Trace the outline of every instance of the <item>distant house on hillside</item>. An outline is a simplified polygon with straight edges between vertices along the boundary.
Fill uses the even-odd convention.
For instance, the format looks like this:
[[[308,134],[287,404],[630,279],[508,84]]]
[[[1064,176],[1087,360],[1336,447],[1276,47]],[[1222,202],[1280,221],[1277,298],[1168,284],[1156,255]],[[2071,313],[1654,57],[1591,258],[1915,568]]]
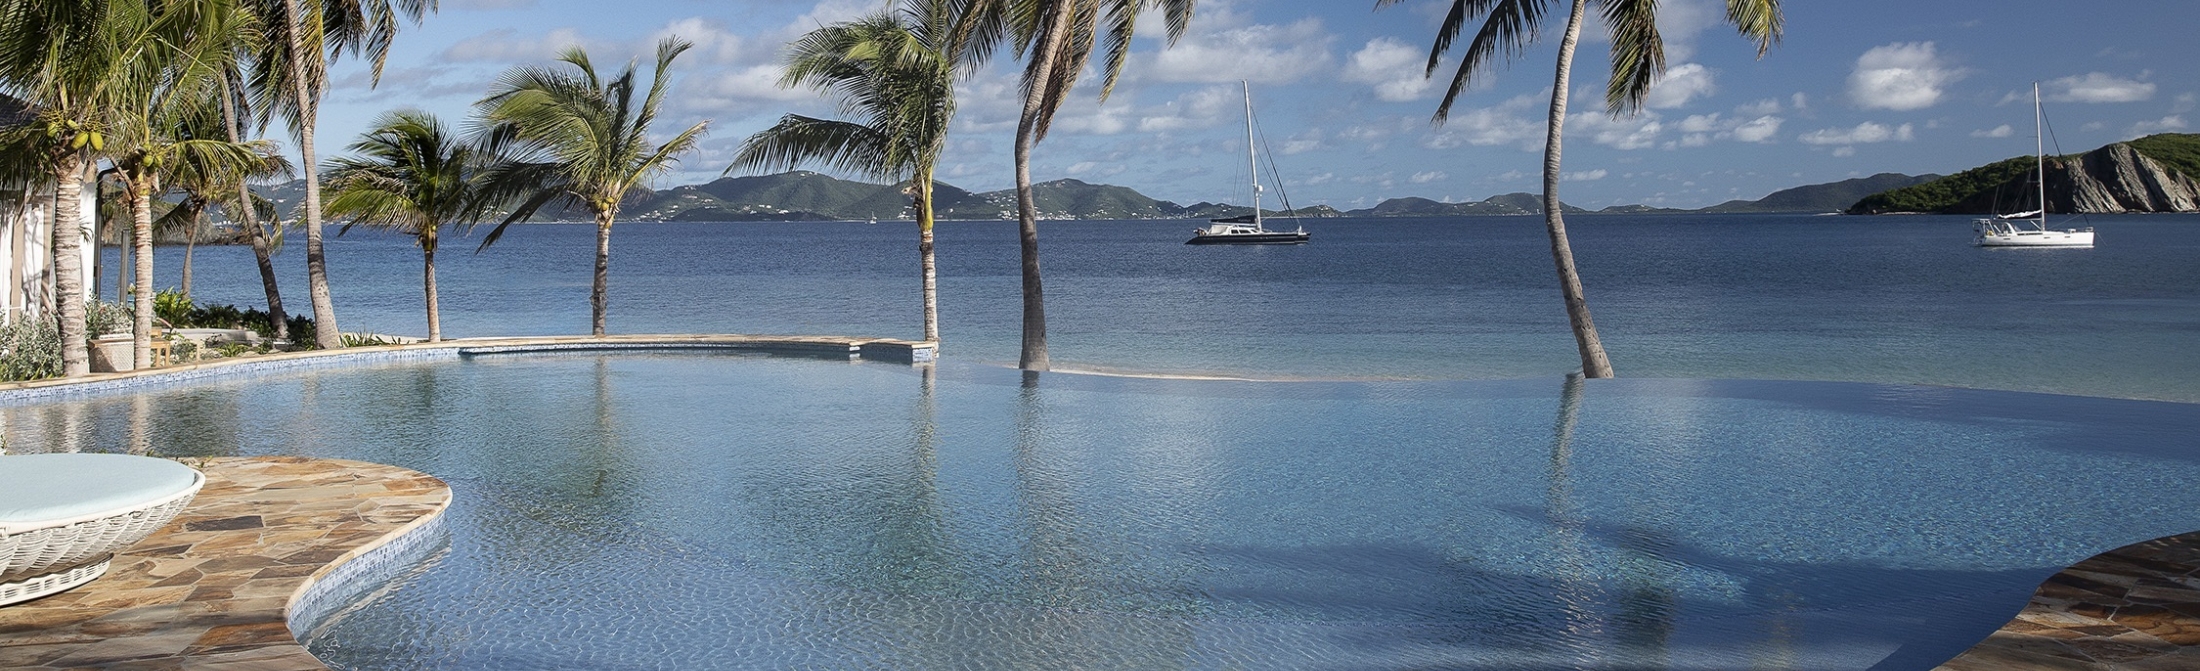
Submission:
[[[50,314],[55,302],[51,249],[54,230],[51,221],[56,201],[55,186],[46,180],[0,175],[0,324]],[[80,199],[80,218],[75,227],[84,243],[81,247],[82,288],[88,297],[92,291],[97,248],[93,235],[97,207],[96,184],[89,167],[81,191],[73,196]],[[0,130],[28,125],[36,113],[24,102],[0,94]]]

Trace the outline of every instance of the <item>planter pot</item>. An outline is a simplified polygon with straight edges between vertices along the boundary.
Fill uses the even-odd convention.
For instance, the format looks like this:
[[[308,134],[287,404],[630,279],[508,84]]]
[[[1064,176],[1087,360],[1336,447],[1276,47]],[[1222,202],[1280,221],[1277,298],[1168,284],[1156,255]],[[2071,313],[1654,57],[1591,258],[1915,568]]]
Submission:
[[[120,372],[134,370],[134,337],[128,333],[117,335],[103,335],[93,340],[89,349],[91,370],[95,372]]]

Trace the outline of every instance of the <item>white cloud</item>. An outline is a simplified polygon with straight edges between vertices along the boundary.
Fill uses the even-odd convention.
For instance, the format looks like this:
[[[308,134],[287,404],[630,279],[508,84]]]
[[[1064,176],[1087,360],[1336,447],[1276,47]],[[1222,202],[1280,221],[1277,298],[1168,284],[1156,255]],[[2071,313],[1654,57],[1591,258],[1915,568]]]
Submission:
[[[1439,171],[1427,171],[1423,172],[1417,172],[1409,177],[1409,181],[1416,184],[1423,184],[1446,179],[1447,177],[1446,173]]]
[[[1756,116],[1776,114],[1782,111],[1782,105],[1778,99],[1768,98],[1737,106],[1734,111],[1739,114]]]
[[[1715,92],[1714,71],[1698,63],[1685,63],[1668,69],[1660,79],[1652,85],[1645,98],[1645,106],[1652,109],[1665,109],[1681,107],[1696,98],[1708,96]]]
[[[1842,146],[1835,149],[1831,152],[1834,157],[1849,157],[1855,155],[1856,151],[1853,146]]]
[[[1327,148],[1322,132],[1318,129],[1314,129],[1287,139],[1278,151],[1286,155],[1297,154],[1315,150]]]
[[[1535,103],[1537,96],[1532,94],[1516,97],[1493,107],[1454,111],[1441,129],[1424,138],[1424,146],[1434,149],[1449,149],[1463,145],[1486,146],[1514,144],[1525,150],[1539,150],[1548,131],[1544,119],[1526,116],[1524,112]]]
[[[1992,129],[1971,131],[1970,137],[1991,138],[2003,138],[2010,137],[2014,134],[2014,130],[2012,126],[2008,124],[2002,124]]]
[[[1767,115],[1755,118],[1741,124],[1730,131],[1732,138],[1743,142],[1760,143],[1773,142],[1784,121],[1782,117]]]
[[[2103,72],[2094,72],[2083,75],[2060,78],[2042,83],[2042,95],[2045,100],[2055,102],[2106,103],[2136,102],[2151,99],[2156,89],[2156,84],[2137,80],[2123,79]]]
[[[1589,181],[1600,180],[1607,177],[1608,171],[1604,169],[1594,169],[1587,171],[1567,172],[1562,175],[1562,181]]]
[[[2137,122],[2126,129],[2125,134],[2127,139],[2135,138],[2156,133],[2184,130],[2189,126],[2183,117],[2178,115],[2170,115],[2157,120],[2148,120]]]
[[[1380,100],[1394,102],[1415,100],[1424,96],[1433,86],[1433,80],[1424,76],[1425,60],[1420,49],[1390,37],[1377,37],[1350,56],[1343,72],[1344,79],[1370,85]]]
[[[1244,80],[1262,83],[1286,83],[1296,81],[1324,69],[1332,58],[1328,47],[1334,39],[1316,18],[1305,18],[1287,25],[1253,25],[1189,35],[1154,56],[1152,66],[1142,74],[1157,81],[1211,83]]]
[[[1859,57],[1848,83],[1848,92],[1855,105],[1867,109],[1912,110],[1930,107],[1938,103],[1944,92],[1944,87],[1962,78],[1964,71],[1944,65],[1936,55],[1934,42],[1894,43],[1870,49]]]
[[[1211,127],[1222,122],[1226,114],[1233,120],[1237,119],[1235,111],[1242,102],[1242,91],[1235,87],[1223,85],[1205,86],[1186,93],[1166,103],[1140,112],[1137,127],[1140,132],[1161,132]],[[1121,107],[1130,101],[1119,99],[1106,106]]]
[[[496,29],[464,39],[445,49],[441,55],[444,60],[506,63],[552,59],[564,49],[576,46],[599,48],[604,44],[585,40],[576,29],[559,27],[538,37],[522,37],[514,29]]]
[[[1895,141],[1911,141],[1914,137],[1913,125],[1906,123],[1896,127],[1870,122],[1864,122],[1853,128],[1835,128],[1823,129],[1802,134],[1797,139],[1803,143],[1815,145],[1846,145]]]
[[[766,64],[725,70],[693,76],[686,80],[681,88],[685,106],[695,109],[697,105],[730,104],[735,101],[808,101],[820,99],[822,94],[809,88],[780,88],[778,84],[784,69],[776,64]]]
[[[1645,112],[1636,116],[1616,119],[1601,113],[1585,113],[1573,115],[1568,121],[1569,134],[1577,132],[1588,136],[1591,141],[1618,149],[1629,150],[1650,148],[1657,145],[1658,137],[1665,127],[1656,112]]]
[[[1751,118],[1737,117],[1727,117],[1721,113],[1690,115],[1671,125],[1673,129],[1683,134],[1682,138],[1665,148],[1706,146],[1715,140],[1735,140],[1744,142],[1761,143],[1770,141],[1784,122],[1781,117],[1767,114]]]

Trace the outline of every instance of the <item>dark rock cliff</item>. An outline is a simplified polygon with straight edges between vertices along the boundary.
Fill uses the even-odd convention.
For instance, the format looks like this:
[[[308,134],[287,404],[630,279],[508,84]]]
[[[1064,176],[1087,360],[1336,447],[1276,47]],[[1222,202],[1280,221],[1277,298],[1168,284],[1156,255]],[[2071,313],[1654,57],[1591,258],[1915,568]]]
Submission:
[[[2047,171],[2048,201],[2053,212],[2117,213],[2128,212],[2200,212],[2200,183],[2141,154],[2128,144],[2117,143],[2080,155],[2073,161],[2068,158],[2050,158]]]

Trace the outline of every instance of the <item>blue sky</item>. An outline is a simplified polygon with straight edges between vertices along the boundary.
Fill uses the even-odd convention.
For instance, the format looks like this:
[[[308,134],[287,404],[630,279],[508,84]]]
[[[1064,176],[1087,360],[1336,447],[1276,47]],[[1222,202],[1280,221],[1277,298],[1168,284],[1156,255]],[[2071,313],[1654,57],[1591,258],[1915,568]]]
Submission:
[[[1595,208],[1624,202],[1694,208],[1790,187],[1882,172],[1945,173],[2032,151],[2029,84],[2041,82],[2055,141],[2068,153],[2154,132],[2200,132],[2199,4],[2188,0],[2126,0],[2075,5],[2037,0],[1787,2],[1785,38],[1762,58],[1724,23],[1717,0],[1663,0],[1660,17],[1671,67],[1642,114],[1613,118],[1601,110],[1607,57],[1603,41],[1590,34],[1577,58],[1561,195],[1570,203]],[[1199,0],[1190,32],[1170,48],[1156,27],[1139,41],[1122,83],[1104,104],[1089,86],[1062,110],[1054,132],[1035,152],[1034,180],[1069,178],[1127,186],[1168,201],[1243,201],[1243,132],[1238,79],[1250,79],[1262,126],[1294,203],[1355,208],[1406,195],[1458,202],[1539,188],[1540,155],[1556,39],[1546,39],[1463,95],[1442,127],[1429,124],[1451,64],[1432,82],[1419,76],[1436,23],[1449,3],[1412,0],[1375,12],[1372,1]],[[777,62],[786,41],[815,26],[883,8],[880,0],[698,1],[443,0],[441,12],[398,37],[381,84],[372,89],[357,64],[340,66],[321,121],[321,154],[338,154],[377,113],[402,106],[420,107],[458,123],[499,72],[515,64],[547,62],[560,48],[581,44],[603,65],[644,54],[661,35],[678,34],[698,44],[680,63],[666,130],[709,118],[710,138],[658,187],[715,179],[741,139],[788,113],[830,115],[830,102],[808,91],[776,89]],[[1009,188],[1015,111],[1014,64],[1003,60],[961,86],[959,119],[939,179],[973,191]]]

